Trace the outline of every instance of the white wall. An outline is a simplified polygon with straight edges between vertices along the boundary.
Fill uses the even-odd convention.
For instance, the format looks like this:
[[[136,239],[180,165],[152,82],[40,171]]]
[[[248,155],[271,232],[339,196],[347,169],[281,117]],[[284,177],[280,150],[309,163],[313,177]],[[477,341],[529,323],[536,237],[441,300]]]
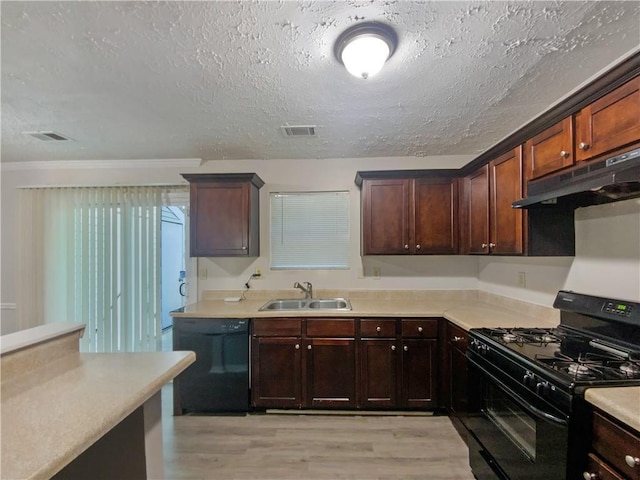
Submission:
[[[576,210],[576,258],[548,258],[449,256],[402,257],[386,256],[361,258],[360,253],[360,193],[353,181],[358,170],[456,168],[472,160],[467,156],[456,157],[242,161],[210,161],[199,167],[176,166],[176,162],[161,163],[160,167],[79,168],[20,170],[2,168],[1,213],[1,272],[0,295],[1,311],[0,332],[4,334],[16,330],[15,311],[11,307],[16,302],[15,281],[17,274],[17,188],[21,186],[148,184],[168,184],[185,183],[179,173],[257,172],[266,184],[261,190],[261,257],[252,259],[224,258],[198,260],[200,274],[198,290],[221,289],[239,291],[256,268],[262,268],[264,279],[252,281],[252,288],[265,290],[291,288],[294,281],[311,281],[315,288],[384,289],[479,289],[513,298],[550,306],[558,289],[571,289],[584,293],[640,301],[640,199]],[[342,271],[269,271],[269,192],[277,191],[325,190],[349,190],[351,197],[351,269]],[[518,272],[526,274],[526,287],[518,286]],[[373,267],[381,267],[381,279],[373,279]]]
[[[548,306],[552,305],[556,292],[561,289],[571,290],[581,293],[636,301],[640,301],[640,198],[613,203],[577,209],[575,213],[576,229],[576,258],[504,258],[482,257],[479,262],[479,288],[486,291]],[[526,287],[518,287],[518,272],[524,272],[526,276]]]
[[[309,160],[283,160],[211,161],[195,167],[192,162],[167,161],[67,162],[31,165],[36,168],[17,170],[9,164],[2,164],[1,215],[1,261],[0,304],[10,307],[16,303],[15,279],[17,275],[18,188],[31,186],[129,185],[186,183],[179,173],[210,173],[255,172],[267,183],[261,190],[261,224],[262,256],[256,259],[199,259],[201,274],[206,270],[207,278],[200,278],[199,289],[240,289],[257,266],[263,269],[265,279],[253,282],[253,289],[290,288],[294,281],[311,281],[316,288],[432,289],[443,288],[460,289],[477,288],[477,260],[470,257],[432,257],[416,259],[397,257],[383,257],[362,261],[360,255],[360,194],[354,183],[356,172],[360,170],[419,169],[430,168],[458,168],[472,160],[472,156],[418,157]],[[269,237],[268,232],[268,200],[270,191],[326,190],[347,190],[351,191],[351,269],[346,271],[275,272],[268,269]],[[2,308],[0,322],[0,333],[8,333],[16,329],[15,310]],[[374,265],[382,268],[382,279],[360,278],[370,273]]]

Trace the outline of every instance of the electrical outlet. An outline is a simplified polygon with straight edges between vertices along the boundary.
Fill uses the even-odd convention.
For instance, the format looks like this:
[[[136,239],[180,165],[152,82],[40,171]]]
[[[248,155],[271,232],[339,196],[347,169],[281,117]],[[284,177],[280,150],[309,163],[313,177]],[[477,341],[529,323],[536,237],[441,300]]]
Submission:
[[[378,280],[381,278],[381,267],[373,267],[373,279]]]
[[[524,272],[518,272],[517,277],[517,285],[520,287],[526,287],[526,273]]]
[[[254,279],[262,279],[262,270],[260,268],[256,268],[254,274]]]

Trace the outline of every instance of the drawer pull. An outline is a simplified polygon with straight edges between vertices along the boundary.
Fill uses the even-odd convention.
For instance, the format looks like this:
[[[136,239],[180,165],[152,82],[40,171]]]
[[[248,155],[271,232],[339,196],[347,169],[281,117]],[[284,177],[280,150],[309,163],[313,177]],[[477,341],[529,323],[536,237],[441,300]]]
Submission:
[[[584,480],[597,480],[598,478],[597,474],[588,472],[584,472],[583,475]]]
[[[421,326],[420,325],[417,329],[418,332],[421,333],[423,332],[423,327]]]
[[[486,243],[482,243],[481,246],[482,249],[485,249],[488,245]]]
[[[408,346],[405,345],[403,348],[403,349],[405,352],[408,351]]]
[[[392,345],[391,348],[392,351],[395,351],[396,350],[396,346],[394,345]]]
[[[421,249],[421,245],[419,244],[417,244],[416,247],[417,250],[420,250]]]
[[[408,250],[409,249],[409,245],[407,244],[405,244],[404,247],[404,249]]]
[[[378,326],[377,325],[376,330],[378,333],[381,332],[382,328],[381,330],[381,326]]]
[[[307,345],[307,349],[310,350],[312,349],[312,346],[311,345]]]
[[[631,456],[632,455],[626,455],[625,457],[625,461],[629,467],[634,468],[640,465],[640,458]]]
[[[560,152],[560,156],[564,158],[567,158],[569,156],[569,152],[563,150]]]
[[[462,338],[464,337],[454,336],[452,340],[454,342],[458,342],[464,339]]]
[[[590,146],[590,145],[584,142],[580,142],[578,146],[581,150],[587,150]]]
[[[296,350],[299,350],[300,348],[300,344],[296,344],[295,347]]]

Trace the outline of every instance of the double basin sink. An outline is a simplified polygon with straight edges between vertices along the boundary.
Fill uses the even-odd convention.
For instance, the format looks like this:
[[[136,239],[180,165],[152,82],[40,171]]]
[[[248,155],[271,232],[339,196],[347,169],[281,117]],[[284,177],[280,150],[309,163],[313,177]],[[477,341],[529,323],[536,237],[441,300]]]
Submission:
[[[351,305],[348,299],[344,298],[318,299],[311,298],[309,299],[275,299],[271,300],[261,307],[258,311],[315,311],[319,310],[342,311],[348,311],[352,309]]]

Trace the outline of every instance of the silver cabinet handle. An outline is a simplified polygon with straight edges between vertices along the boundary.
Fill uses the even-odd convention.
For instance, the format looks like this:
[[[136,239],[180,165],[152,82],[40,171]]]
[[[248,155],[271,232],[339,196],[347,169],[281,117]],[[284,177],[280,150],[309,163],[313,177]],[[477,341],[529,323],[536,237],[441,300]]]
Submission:
[[[421,245],[419,244],[417,244],[416,247],[417,250],[420,250],[421,249]]]
[[[409,249],[409,245],[407,244],[405,244],[404,247],[404,249]]]
[[[584,480],[597,480],[598,478],[597,474],[588,472],[584,472],[583,475]]]
[[[248,247],[244,246],[243,245],[242,250],[247,250],[247,248]]]
[[[296,344],[295,347],[296,350],[299,350],[300,349],[300,345],[298,344]]]
[[[408,346],[405,345],[403,348],[403,349],[405,352],[408,351]]]
[[[560,152],[560,156],[564,158],[567,158],[569,156],[569,152],[563,150]]]
[[[392,351],[395,351],[396,350],[396,346],[394,345],[392,345],[391,348]]]
[[[494,243],[489,243],[489,247],[492,248],[496,247],[496,244]]]
[[[376,329],[376,330],[378,333],[381,332],[381,326],[377,326]]]
[[[640,466],[640,458],[631,456],[632,455],[626,455],[625,457],[625,461],[629,467],[634,468],[638,466]]]
[[[454,342],[458,342],[464,339],[462,338],[464,337],[455,336],[452,338],[453,343]]]
[[[587,150],[590,146],[590,145],[584,142],[580,142],[578,146],[581,150]]]
[[[418,326],[417,329],[418,332],[421,333],[423,332],[423,328],[422,326]]]
[[[309,344],[307,347],[307,350],[311,350],[312,348],[311,344],[310,346]]]
[[[486,243],[482,243],[481,246],[482,250],[483,249],[487,248],[488,245]]]

